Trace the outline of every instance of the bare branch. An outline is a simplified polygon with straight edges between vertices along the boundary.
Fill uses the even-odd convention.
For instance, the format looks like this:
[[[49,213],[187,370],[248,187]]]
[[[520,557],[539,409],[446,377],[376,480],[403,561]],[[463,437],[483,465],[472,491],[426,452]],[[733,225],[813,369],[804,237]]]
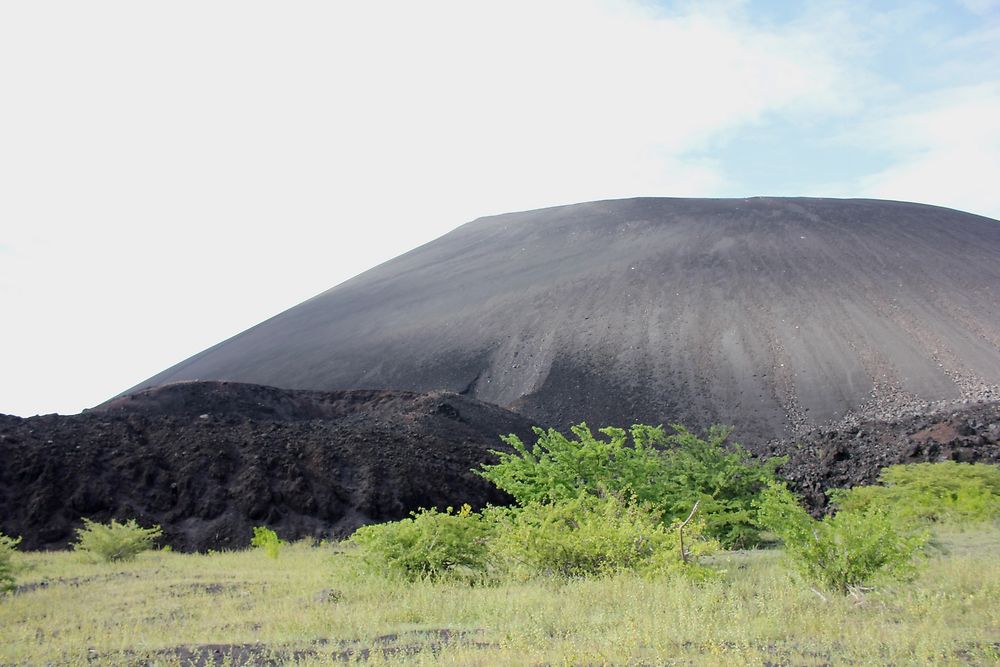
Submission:
[[[695,502],[695,503],[691,511],[688,516],[678,527],[679,539],[679,546],[681,559],[684,564],[688,564],[688,555],[684,546],[684,540],[683,529],[687,526],[694,516],[700,503],[700,499]]]

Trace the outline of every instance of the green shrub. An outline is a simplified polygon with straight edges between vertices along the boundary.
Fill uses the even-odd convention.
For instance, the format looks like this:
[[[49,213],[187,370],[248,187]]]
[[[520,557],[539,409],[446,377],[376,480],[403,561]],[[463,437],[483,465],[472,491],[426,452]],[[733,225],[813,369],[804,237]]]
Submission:
[[[83,527],[76,530],[77,540],[73,549],[97,560],[102,560],[107,562],[126,561],[134,559],[138,554],[151,548],[155,539],[163,533],[158,525],[147,529],[140,527],[133,518],[124,524],[113,520],[108,524],[100,524],[85,518]]]
[[[596,496],[604,490],[629,495],[641,503],[650,503],[659,510],[662,522],[667,525],[684,516],[699,500],[707,534],[718,539],[727,547],[750,546],[760,539],[752,504],[766,484],[775,479],[774,468],[783,461],[776,459],[764,464],[755,461],[736,443],[727,449],[725,442],[731,431],[723,426],[711,427],[703,440],[680,425],[673,425],[674,434],[667,435],[661,427],[634,425],[630,431],[610,427],[599,430],[607,439],[597,438],[584,423],[570,428],[577,440],[570,440],[554,429],[534,429],[538,439],[530,449],[515,435],[502,436],[503,441],[513,448],[513,452],[495,452],[500,459],[497,464],[483,466],[477,473],[512,495],[519,504],[549,503],[576,498],[581,490]]]
[[[13,562],[13,556],[16,548],[22,538],[12,538],[0,533],[0,593],[4,593],[15,589],[15,565]]]
[[[674,433],[667,438],[670,449],[663,453],[667,463],[667,474],[661,482],[664,489],[665,517],[672,521],[683,518],[696,501],[700,501],[699,515],[704,518],[706,534],[717,539],[728,548],[743,548],[755,545],[761,540],[755,504],[764,488],[776,480],[776,468],[788,459],[776,457],[764,462],[754,459],[737,443],[725,446],[732,429],[728,427],[712,426],[701,439],[680,425],[673,425]]]
[[[276,532],[266,527],[259,526],[253,528],[253,536],[251,541],[251,545],[256,548],[261,549],[272,558],[278,558],[280,549],[285,543],[277,536]]]
[[[460,579],[474,581],[488,576],[488,541],[490,527],[480,514],[472,512],[470,505],[464,505],[456,514],[450,506],[444,513],[433,509],[411,513],[411,517],[400,521],[360,527],[348,541],[356,546],[362,562],[369,570],[384,574],[397,574],[409,580],[430,579]]]
[[[704,578],[710,572],[697,564],[698,558],[715,550],[718,544],[701,536],[702,524],[693,522],[685,527],[685,558],[681,556],[677,526],[668,529],[662,522],[660,512],[650,506],[609,493],[602,497],[581,492],[575,498],[553,502],[532,502],[519,509],[495,510],[497,523],[491,548],[498,563],[503,563],[508,572],[531,576],[584,577],[599,576],[628,571],[659,575],[677,573]]]
[[[609,439],[595,438],[585,422],[570,428],[578,440],[571,440],[555,429],[544,430],[535,426],[536,443],[530,450],[515,434],[500,437],[514,449],[514,453],[495,451],[500,460],[495,465],[483,465],[477,473],[514,497],[518,504],[544,503],[576,498],[581,489],[596,494],[600,488],[613,492],[628,491],[640,501],[656,501],[662,496],[657,478],[663,471],[663,460],[655,445],[666,445],[666,437],[661,427],[635,426],[631,429],[632,443],[629,447],[629,432],[619,428],[609,427],[598,430]]]
[[[891,466],[883,470],[880,476],[881,486],[861,486],[843,490],[832,490],[829,495],[834,504],[842,510],[861,510],[876,506],[889,508],[899,519],[954,524],[965,524],[991,520],[1000,516],[1000,467],[988,464],[968,464],[949,461],[937,463],[923,463]]]
[[[874,505],[854,510],[842,510],[821,520],[812,519],[784,484],[772,483],[761,495],[758,505],[760,522],[783,540],[787,555],[797,570],[808,580],[827,590],[844,593],[870,586],[880,580],[906,578],[915,570],[915,559],[928,540],[928,534],[910,529],[883,507]]]

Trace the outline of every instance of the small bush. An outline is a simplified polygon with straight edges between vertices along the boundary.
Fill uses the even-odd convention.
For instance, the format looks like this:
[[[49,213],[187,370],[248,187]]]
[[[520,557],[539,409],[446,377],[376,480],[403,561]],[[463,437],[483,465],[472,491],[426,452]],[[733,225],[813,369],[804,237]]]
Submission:
[[[870,506],[856,510],[842,510],[819,521],[811,517],[784,484],[772,483],[763,493],[758,503],[760,522],[779,536],[784,541],[786,554],[800,573],[808,580],[827,590],[843,593],[867,587],[880,580],[906,578],[915,570],[915,558],[927,542],[927,533],[913,531],[880,506]]]
[[[959,525],[992,520],[1000,516],[1000,467],[988,464],[968,464],[949,461],[937,463],[925,463],[890,466],[881,472],[879,486],[860,486],[845,490],[834,490],[829,493],[833,503],[842,510],[862,510],[876,506],[887,507],[899,519],[909,521],[936,522]]]
[[[513,496],[519,504],[548,503],[575,499],[582,490],[594,496],[606,491],[627,495],[657,508],[665,525],[684,517],[696,501],[700,502],[706,533],[729,547],[748,547],[760,540],[753,504],[761,490],[775,478],[774,469],[784,459],[775,459],[765,464],[754,461],[738,444],[724,445],[732,430],[719,426],[711,427],[702,439],[679,425],[673,425],[674,434],[667,435],[662,427],[635,425],[630,431],[610,427],[599,430],[607,439],[597,438],[584,423],[570,429],[577,439],[571,440],[554,429],[535,428],[538,441],[530,449],[515,435],[501,436],[514,452],[497,452],[499,463],[483,466],[477,473]]]
[[[13,556],[16,548],[22,538],[12,538],[0,533],[0,594],[14,590],[15,586],[15,565],[13,562]]]
[[[698,557],[714,551],[718,544],[701,536],[703,524],[691,523],[685,527],[685,558],[681,557],[677,527],[665,528],[658,509],[611,493],[601,497],[583,493],[575,498],[556,502],[533,502],[522,508],[497,512],[497,523],[492,549],[498,562],[505,563],[508,572],[530,576],[587,577],[608,575],[627,571],[658,575],[681,573],[696,577],[705,577],[710,572],[697,564]]]
[[[94,559],[109,562],[126,561],[134,559],[138,554],[152,548],[154,540],[163,533],[158,525],[147,529],[140,527],[133,518],[124,524],[113,520],[108,524],[100,524],[85,518],[83,527],[76,530],[77,540],[73,549]]]
[[[270,557],[275,559],[278,558],[280,550],[284,543],[277,535],[276,532],[266,527],[260,526],[253,528],[253,536],[251,541],[251,545],[256,548],[261,549]]]
[[[349,542],[357,546],[360,557],[367,569],[384,574],[396,574],[409,580],[430,579],[459,579],[473,581],[487,577],[489,556],[487,544],[490,528],[481,515],[471,511],[470,505],[464,505],[456,514],[450,506],[444,513],[434,509],[411,513],[411,517],[400,521],[361,527],[351,537]]]

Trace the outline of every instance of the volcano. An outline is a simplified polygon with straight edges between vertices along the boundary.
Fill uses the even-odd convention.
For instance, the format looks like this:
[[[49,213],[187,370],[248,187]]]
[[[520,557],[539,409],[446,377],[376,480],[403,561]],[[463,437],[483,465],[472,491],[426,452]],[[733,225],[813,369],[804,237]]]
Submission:
[[[785,438],[846,419],[890,419],[925,412],[946,403],[1000,400],[1000,221],[938,207],[891,201],[796,198],[704,199],[640,198],[587,203],[481,218],[314,297],[135,386],[130,392],[184,380],[229,381],[307,390],[388,389],[420,392],[445,390],[509,408],[540,424],[562,427],[584,420],[594,425],[644,423],[731,424],[746,442]]]

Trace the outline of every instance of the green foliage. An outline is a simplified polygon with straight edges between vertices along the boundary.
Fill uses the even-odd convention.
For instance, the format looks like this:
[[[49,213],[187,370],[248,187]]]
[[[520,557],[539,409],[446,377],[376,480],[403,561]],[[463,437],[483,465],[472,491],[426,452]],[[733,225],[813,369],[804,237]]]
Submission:
[[[970,464],[949,461],[937,463],[923,463],[891,466],[883,470],[880,476],[881,486],[862,486],[830,492],[831,500],[842,510],[862,510],[872,507],[887,507],[899,519],[960,525],[991,520],[1000,516],[1000,467],[988,464]]]
[[[884,507],[874,505],[854,510],[842,510],[819,521],[811,517],[784,484],[772,483],[762,494],[757,504],[761,523],[784,540],[786,553],[798,571],[807,579],[830,591],[845,593],[868,586],[881,579],[896,579],[908,577],[915,569],[915,558],[927,542],[928,534],[911,530],[892,516]]]
[[[491,547],[496,558],[510,572],[533,576],[582,577],[601,576],[628,571],[659,575],[679,573],[703,579],[711,572],[697,564],[698,558],[717,549],[716,541],[702,538],[702,524],[692,522],[685,529],[686,560],[681,557],[676,526],[669,529],[662,524],[660,512],[649,505],[609,493],[601,497],[581,492],[575,498],[553,502],[530,502],[522,508],[511,510],[495,510],[497,525]]]
[[[743,548],[756,544],[760,538],[754,503],[765,488],[776,479],[775,469],[787,460],[777,457],[763,463],[752,458],[737,442],[726,448],[725,443],[731,432],[731,427],[712,426],[701,439],[680,425],[672,425],[675,433],[667,438],[671,448],[664,453],[667,465],[662,485],[666,519],[674,520],[684,517],[696,501],[700,501],[700,516],[704,517],[706,533],[716,538],[728,548]]]
[[[749,550],[713,555],[710,565],[727,573],[707,582],[693,582],[684,577],[645,577],[629,573],[596,579],[510,580],[495,586],[462,586],[450,581],[406,583],[395,577],[358,576],[354,548],[288,543],[277,562],[250,548],[207,554],[149,553],[125,569],[133,576],[117,576],[66,551],[26,552],[27,535],[14,556],[18,568],[33,566],[32,573],[16,575],[21,594],[0,598],[0,665],[10,665],[245,664],[340,664],[351,649],[353,662],[471,665],[995,665],[999,664],[1000,523],[940,532],[945,549],[927,560],[916,581],[873,594],[862,604],[848,596],[831,595],[784,569],[781,550]],[[221,643],[233,644],[242,652],[212,651]],[[164,647],[192,647],[180,656]],[[426,630],[450,627],[454,642],[445,633]],[[823,602],[808,587],[816,587],[828,600]],[[249,646],[256,635],[263,643]]]
[[[16,548],[22,538],[12,538],[0,533],[0,593],[8,592],[15,588],[15,577],[16,569],[13,560],[13,556]]]
[[[467,504],[457,514],[450,508],[443,513],[433,509],[412,513],[411,519],[362,527],[350,538],[365,568],[376,573],[399,575],[409,580],[450,579],[479,584],[506,575],[520,577],[543,576],[576,577],[600,576],[625,571],[659,575],[678,572],[696,578],[708,578],[709,570],[697,564],[698,558],[717,549],[717,542],[702,536],[703,525],[694,521],[685,528],[686,559],[681,558],[676,527],[666,528],[657,509],[614,494],[594,495],[583,493],[572,499],[549,502],[532,502],[522,508],[491,508],[475,514]]]
[[[111,562],[132,560],[141,552],[151,549],[154,541],[163,533],[158,525],[147,529],[140,527],[133,518],[124,524],[113,520],[108,524],[100,524],[85,518],[83,528],[76,529],[77,539],[73,549],[96,560]]]
[[[510,494],[522,505],[575,499],[582,490],[594,496],[605,491],[627,494],[641,503],[650,503],[658,509],[664,525],[683,518],[696,501],[700,501],[707,534],[718,539],[727,547],[740,547],[754,544],[760,539],[753,509],[754,500],[767,483],[775,479],[774,469],[782,460],[762,464],[752,459],[739,445],[724,446],[731,429],[714,426],[701,439],[680,425],[673,425],[674,434],[667,435],[661,427],[634,425],[630,431],[610,427],[598,430],[607,439],[596,438],[585,423],[570,428],[577,440],[571,440],[554,429],[534,429],[539,440],[530,449],[516,435],[502,436],[503,441],[512,447],[513,452],[495,452],[499,458],[498,464],[482,466],[479,474]]]
[[[369,570],[385,574],[397,574],[409,580],[430,579],[453,579],[476,580],[487,575],[489,555],[487,543],[490,527],[480,514],[472,512],[470,505],[464,505],[456,514],[450,506],[444,513],[433,509],[410,513],[411,517],[400,521],[361,527],[351,537],[349,542],[357,546],[362,561]]]
[[[251,541],[251,545],[256,548],[261,549],[269,556],[274,559],[278,558],[281,547],[285,544],[278,536],[275,531],[263,526],[253,527],[253,537]]]
[[[502,440],[514,449],[514,453],[496,451],[500,462],[493,465],[483,465],[478,474],[513,496],[521,506],[576,498],[581,490],[596,494],[601,489],[617,492],[628,491],[641,501],[657,500],[660,495],[657,478],[662,471],[662,457],[654,445],[666,445],[666,437],[661,427],[635,426],[631,430],[632,443],[629,447],[629,433],[621,428],[608,427],[599,430],[607,439],[596,438],[585,422],[570,428],[577,440],[571,440],[555,429],[544,430],[537,427],[533,429],[538,437],[536,444],[529,449],[516,435],[501,436]]]

